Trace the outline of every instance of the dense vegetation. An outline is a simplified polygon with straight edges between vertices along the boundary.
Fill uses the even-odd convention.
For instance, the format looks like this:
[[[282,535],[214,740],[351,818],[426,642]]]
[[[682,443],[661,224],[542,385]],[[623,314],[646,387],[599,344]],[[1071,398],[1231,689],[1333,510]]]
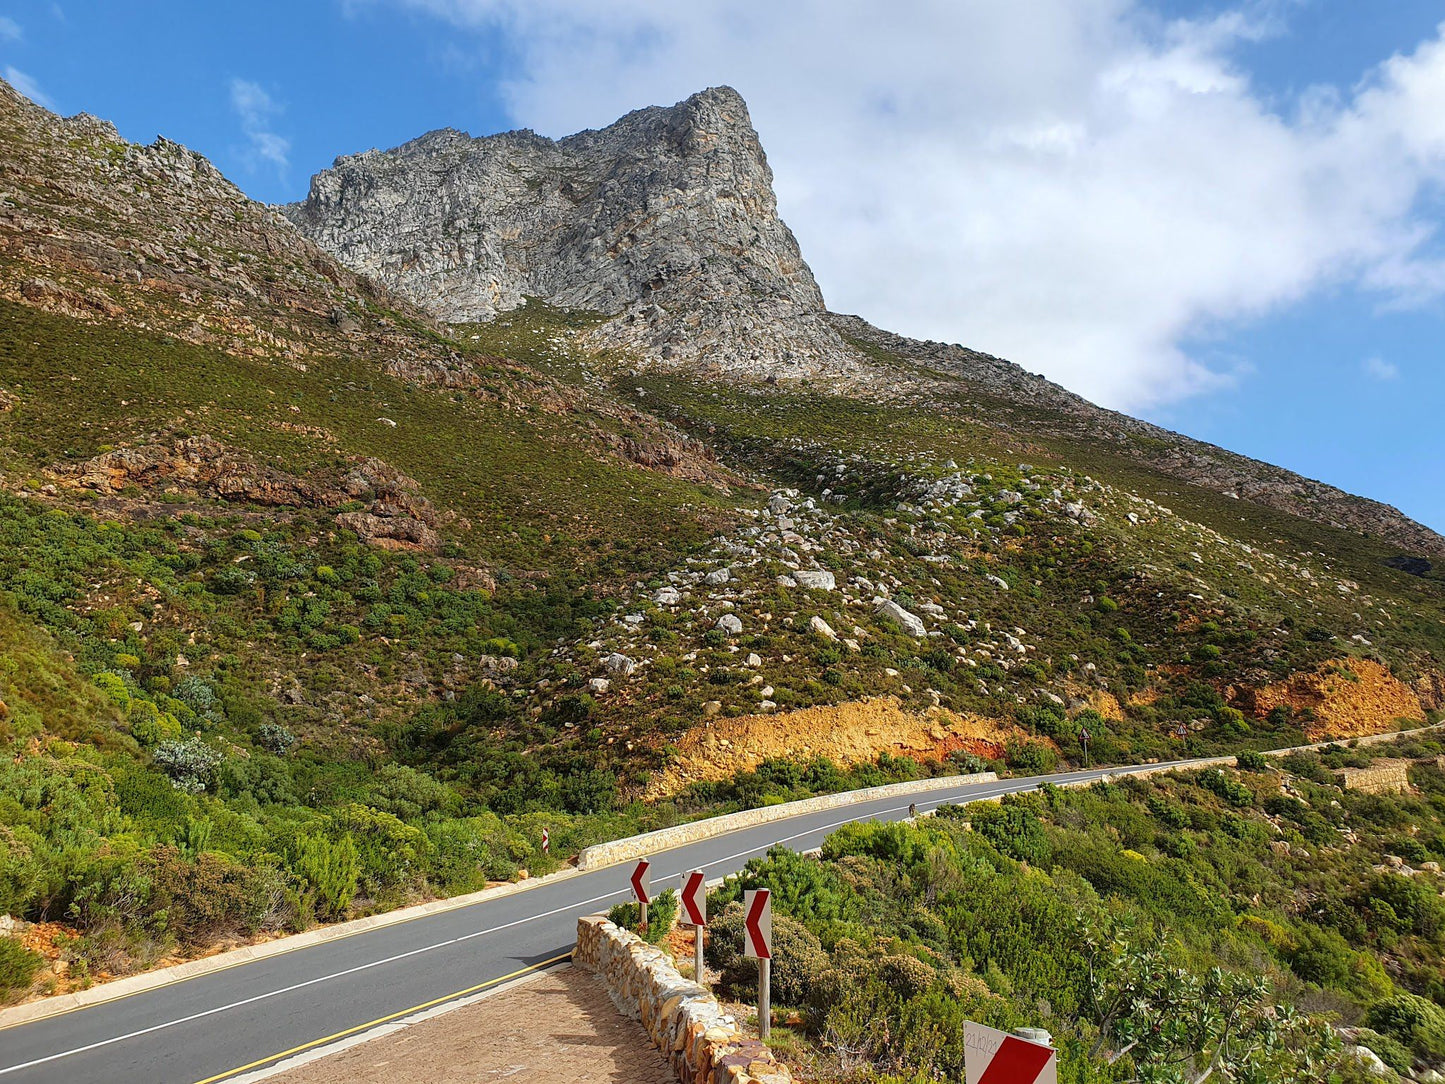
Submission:
[[[1351,1080],[1366,1076],[1353,1046],[1365,1046],[1398,1073],[1445,1065],[1445,878],[1445,780],[1438,742],[1411,740],[1383,752],[1339,747],[1270,764],[1251,758],[1246,770],[1178,773],[949,808],[918,824],[849,825],[830,837],[816,861],[778,849],[715,892],[708,905],[716,915],[710,959],[730,993],[749,999],[756,971],[740,954],[740,893],[762,885],[774,891],[776,1003],[802,1010],[804,1023],[778,1039],[821,1076],[855,1080],[963,1079],[962,1021],[967,1017],[1000,1028],[1045,1026],[1060,1049],[1061,1081],[1285,1080]],[[1331,769],[1362,765],[1385,753],[1413,758],[1414,795],[1370,795],[1337,788]]]
[[[560,858],[589,842],[712,812],[941,772],[992,767],[1028,775],[1084,762],[1079,731],[1089,729],[1093,763],[1288,744],[1305,737],[1308,717],[1246,717],[1224,697],[1224,682],[1252,669],[1264,680],[1357,649],[1345,643],[1357,599],[1265,589],[1179,522],[1143,521],[1153,572],[1110,519],[1084,531],[1044,507],[1050,488],[1093,485],[1065,465],[1025,468],[1003,459],[1015,450],[973,422],[916,416],[802,391],[765,398],[654,377],[639,378],[655,409],[712,439],[765,486],[738,494],[649,472],[613,457],[596,435],[636,436],[626,413],[587,405],[635,395],[632,383],[610,390],[563,341],[578,319],[533,306],[456,343],[482,369],[485,395],[398,381],[352,358],[299,368],[9,306],[0,354],[5,387],[20,404],[0,416],[9,449],[0,520],[0,913],[67,923],[70,979],[125,971],[227,939],[353,916],[554,866],[538,849],[544,824]],[[887,754],[857,766],[775,761],[644,806],[635,795],[713,700],[727,715],[753,710],[757,693],[737,660],[752,651],[781,709],[893,691],[921,711],[932,698],[1016,724],[1018,735],[991,766],[966,753],[921,763]],[[276,469],[322,478],[364,454],[383,454],[450,512],[434,553],[368,547],[333,518],[349,506],[260,508],[171,489],[101,495],[45,481],[109,447],[202,431],[217,435]],[[730,640],[687,606],[673,613],[648,601],[670,570],[723,561],[736,523],[777,483],[812,489],[827,470],[831,523],[818,560],[843,576],[861,553],[906,607],[930,597],[965,600],[958,621],[923,643],[870,612],[841,614],[836,599],[774,584],[782,565],[762,563],[734,583],[757,594],[738,609],[754,627]],[[1413,617],[1379,622],[1377,652],[1403,676],[1414,674],[1439,628],[1435,582],[1358,561],[1343,534],[1291,525],[1348,552],[1350,572]],[[617,629],[632,630],[654,649],[624,695],[596,695],[588,685]],[[981,517],[957,507],[897,506],[966,451]],[[1109,687],[1128,711],[1113,719],[1037,697],[1041,686],[1079,681]],[[816,640],[811,615],[867,626],[861,652]],[[556,379],[588,387],[565,424],[527,399],[557,394]],[[6,942],[0,985],[24,989],[36,962]],[[1005,629],[1025,630],[1036,650],[1012,663],[995,648]],[[69,377],[78,354],[96,358],[83,387]],[[492,352],[519,356],[537,371],[495,361]],[[1122,496],[1095,495],[1101,515]],[[640,510],[657,529],[630,529]],[[980,589],[990,575],[1012,589]]]

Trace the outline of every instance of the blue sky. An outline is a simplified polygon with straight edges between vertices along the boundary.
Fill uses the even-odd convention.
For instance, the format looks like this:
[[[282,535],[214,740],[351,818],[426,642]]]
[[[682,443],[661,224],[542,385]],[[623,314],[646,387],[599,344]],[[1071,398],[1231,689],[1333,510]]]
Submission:
[[[1445,300],[1445,258],[1438,231],[1445,218],[1445,9],[1423,0],[1222,3],[1042,0],[1030,5],[911,2],[872,12],[810,0],[793,3],[516,0],[316,0],[304,3],[31,3],[0,4],[0,71],[62,113],[95,112],[140,142],[162,133],[203,152],[254,198],[277,202],[303,196],[309,176],[341,153],[394,145],[434,127],[454,126],[479,134],[522,126],[556,136],[723,81],[745,93],[774,169],[780,202],[832,305],[903,333],[958,341],[1008,357],[1107,404],[1393,504],[1445,530]]]

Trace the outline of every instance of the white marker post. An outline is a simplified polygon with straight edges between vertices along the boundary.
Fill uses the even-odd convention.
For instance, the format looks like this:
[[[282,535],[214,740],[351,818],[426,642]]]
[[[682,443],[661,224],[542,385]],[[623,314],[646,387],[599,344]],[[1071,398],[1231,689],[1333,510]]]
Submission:
[[[745,956],[758,959],[759,972],[759,995],[758,1030],[760,1039],[766,1042],[770,1033],[771,1014],[770,1003],[771,923],[770,890],[766,889],[746,890],[744,900],[745,922],[744,926]]]
[[[1012,1035],[966,1020],[964,1024],[965,1070],[965,1084],[1057,1084],[1057,1056],[1047,1032],[1040,1029],[1023,1029]]]
[[[704,871],[700,869],[690,871],[683,876],[683,885],[681,895],[681,901],[686,921],[693,925],[695,932],[695,982],[705,987],[704,941],[704,929],[707,924],[706,905],[706,877]]]
[[[631,876],[631,884],[635,896],[640,906],[640,917],[639,928],[644,931],[647,927],[648,915],[648,904],[650,900],[650,886],[647,874],[650,867],[650,861],[644,858],[639,861]]]

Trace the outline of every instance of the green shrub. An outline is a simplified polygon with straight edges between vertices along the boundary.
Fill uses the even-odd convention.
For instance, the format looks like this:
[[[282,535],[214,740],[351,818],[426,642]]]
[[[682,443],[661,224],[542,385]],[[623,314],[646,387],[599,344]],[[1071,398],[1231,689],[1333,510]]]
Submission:
[[[912,955],[890,955],[878,960],[877,969],[879,977],[902,998],[912,998],[924,993],[932,984],[937,976],[935,969]]]
[[[276,723],[268,722],[260,725],[257,730],[257,740],[263,749],[277,756],[283,756],[297,740],[296,735],[284,726]]]
[[[1400,1042],[1428,1062],[1438,1062],[1445,1057],[1445,1009],[1417,995],[1403,992],[1372,1005],[1367,1015],[1367,1023],[1373,1029]]]
[[[0,935],[0,996],[27,989],[43,963],[43,959],[39,954],[27,949],[17,940]]]
[[[293,841],[288,858],[288,865],[299,881],[301,905],[298,909],[304,915],[308,913],[323,921],[336,921],[345,918],[356,892],[360,869],[355,843],[349,835],[337,840],[318,834],[304,834]]]
[[[1051,748],[1041,742],[1018,739],[1010,739],[1005,748],[1005,762],[1012,771],[1025,776],[1043,775],[1051,773],[1057,768],[1058,756]]]
[[[280,880],[266,877],[266,869],[244,865],[225,855],[212,852],[201,853],[188,858],[176,847],[157,848],[153,875],[155,905],[165,913],[167,929],[184,943],[203,946],[226,934],[251,934],[269,918],[273,903],[269,887],[280,887]]]
[[[121,675],[111,672],[102,672],[94,676],[94,682],[106,695],[115,706],[125,710],[129,708],[131,703],[131,696],[124,679]]]
[[[1033,809],[1021,802],[1006,800],[1001,804],[986,803],[967,807],[974,830],[990,842],[1002,853],[1012,858],[1040,866],[1047,865],[1050,855],[1049,841],[1043,825]]]
[[[1300,977],[1323,986],[1347,987],[1353,971],[1355,954],[1341,935],[1333,930],[1322,930],[1312,926],[1305,926],[1297,932],[1297,946],[1289,957],[1290,965]]]
[[[222,755],[202,739],[198,737],[185,741],[164,741],[157,745],[153,753],[154,761],[166,774],[178,790],[193,794],[203,792],[214,783],[217,769],[222,761]]]
[[[772,936],[773,956],[770,978],[772,996],[775,1003],[790,1006],[806,1006],[815,983],[829,966],[830,961],[817,936],[803,924],[775,912],[772,918]],[[731,904],[713,921],[708,949],[710,963],[720,971],[722,988],[736,998],[745,1001],[756,996],[757,978],[757,961],[744,955],[743,928],[745,918],[741,904]]]
[[[136,699],[132,702],[128,717],[128,722],[131,734],[142,746],[149,748],[157,746],[163,742],[178,740],[182,732],[181,724],[172,714],[162,712],[152,701]]]
[[[751,859],[740,874],[730,879],[709,896],[709,907],[712,913],[721,913],[728,904],[741,900],[744,890],[767,887],[771,890],[773,911],[807,922],[824,922],[841,921],[850,916],[848,899],[832,865],[778,846],[771,849],[765,857]]]
[[[333,817],[334,829],[353,840],[358,864],[357,888],[374,904],[392,903],[403,890],[421,880],[429,852],[429,841],[420,829],[407,824],[391,813],[353,802],[344,806]]]
[[[641,907],[635,900],[616,905],[609,910],[608,919],[618,926],[638,934],[651,943],[658,943],[665,937],[675,923],[679,905],[676,890],[669,889],[654,897],[648,906],[648,925],[645,931],[640,928]]]
[[[1414,1060],[1410,1049],[1395,1039],[1370,1029],[1360,1029],[1355,1036],[1355,1043],[1367,1048],[1377,1055],[1385,1064],[1398,1073],[1405,1074],[1411,1070]]]

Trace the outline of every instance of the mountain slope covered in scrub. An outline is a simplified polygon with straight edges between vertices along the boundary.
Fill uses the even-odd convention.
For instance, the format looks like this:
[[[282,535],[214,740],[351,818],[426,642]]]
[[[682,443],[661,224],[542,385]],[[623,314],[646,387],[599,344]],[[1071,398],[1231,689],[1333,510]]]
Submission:
[[[0,87],[0,741],[0,912],[21,920],[20,938],[0,938],[0,982],[17,997],[72,986],[237,940],[386,908],[556,866],[539,848],[544,826],[560,859],[587,842],[744,805],[987,765],[1017,773],[1289,745],[1434,721],[1445,702],[1445,592],[1438,535],[1379,506],[1099,410],[997,358],[900,338],[816,308],[806,326],[833,346],[810,372],[718,370],[616,328],[628,311],[589,311],[525,297],[483,322],[445,323],[396,282],[372,280],[310,241],[282,214],[249,201],[199,156],[165,140],[141,148],[93,118],[60,119]],[[678,281],[669,320],[707,322]],[[708,140],[682,139],[665,153],[706,155]],[[746,344],[758,328],[707,325]],[[1427,999],[1439,992],[1402,977],[1399,986]]]

